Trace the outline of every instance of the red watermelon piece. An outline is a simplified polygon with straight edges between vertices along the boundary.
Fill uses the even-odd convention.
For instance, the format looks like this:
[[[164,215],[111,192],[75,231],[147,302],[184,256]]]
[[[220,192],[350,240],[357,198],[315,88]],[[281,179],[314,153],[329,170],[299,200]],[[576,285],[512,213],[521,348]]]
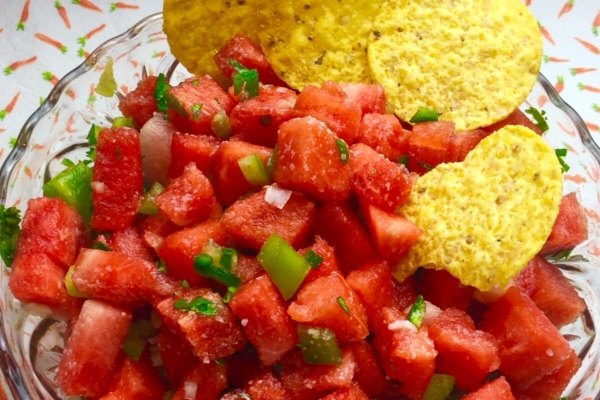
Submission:
[[[157,103],[154,96],[156,86],[157,78],[156,76],[149,76],[141,80],[140,80],[135,89],[126,94],[124,98],[120,100],[118,107],[124,116],[132,118],[135,126],[139,129],[150,119],[157,110]]]
[[[323,259],[322,263],[317,268],[312,268],[306,277],[303,282],[304,285],[321,277],[328,275],[333,272],[341,273],[340,268],[335,255],[335,249],[326,241],[317,235],[314,244],[307,248],[300,250],[300,254],[304,256],[311,250]]]
[[[436,360],[436,371],[454,376],[456,380],[456,387],[466,391],[473,391],[480,387],[489,373],[499,368],[500,360],[498,354],[498,345],[495,338],[489,333],[475,329],[474,323],[464,311],[453,308],[447,308],[428,325],[429,336],[433,341],[438,354]]]
[[[112,377],[120,354],[121,348],[129,327],[132,316],[128,311],[99,301],[90,299],[85,301],[72,329],[58,367],[57,378],[57,384],[63,393],[70,396],[83,396],[88,397],[99,396],[105,392]]]
[[[347,283],[343,276],[335,271],[328,275],[317,279],[303,286],[297,294],[295,301],[288,306],[288,313],[295,322],[329,328],[333,330],[339,343],[363,339],[368,335],[367,316],[361,301],[358,296]],[[344,302],[347,307],[346,311],[339,302]]]
[[[161,360],[167,377],[172,386],[177,387],[181,384],[186,374],[193,369],[198,361],[198,358],[194,355],[193,350],[190,344],[181,333],[175,331],[163,325],[157,337],[157,344]]]
[[[441,163],[449,161],[449,150],[455,130],[455,126],[453,122],[445,121],[419,123],[415,125],[408,139],[409,169],[422,174]]]
[[[470,303],[473,292],[473,287],[463,285],[460,280],[451,275],[446,270],[440,270],[424,269],[421,282],[421,292],[426,300],[443,309],[452,307],[462,310],[466,310]]]
[[[568,250],[572,249],[584,241],[588,239],[587,221],[585,211],[579,202],[576,193],[572,192],[563,197],[560,204],[559,212],[554,224],[550,235],[540,252],[541,255],[547,255],[556,253],[564,250]]]
[[[183,292],[175,297],[166,298],[157,304],[156,308],[165,324],[183,335],[191,345],[196,356],[206,362],[231,355],[245,346],[246,340],[239,323],[229,308],[223,302],[219,294],[207,289],[194,289]],[[175,308],[175,303],[179,300],[184,300],[188,303],[197,297],[201,297],[211,302],[216,309],[217,315],[206,315],[202,313]]]
[[[296,101],[296,94],[293,90],[278,86],[266,85],[260,85],[259,96],[250,98],[237,104],[233,109],[230,115],[231,126],[234,137],[243,141],[267,147],[274,147],[277,142],[277,135],[280,125],[294,116],[294,105]]]
[[[65,270],[75,261],[79,249],[89,242],[88,233],[81,216],[61,199],[41,197],[28,201],[28,206],[23,218],[21,232],[18,240],[16,252],[17,254],[42,252],[49,256],[56,264]]]
[[[206,363],[200,361],[186,376],[174,394],[171,400],[216,400],[220,398],[220,394],[227,388],[227,384],[225,368],[214,362]]]
[[[511,391],[511,387],[504,377],[501,377],[487,383],[480,388],[478,390],[463,397],[462,400],[516,400]]]
[[[197,168],[195,164],[191,163],[184,168],[183,174],[178,177],[173,179],[162,193],[156,197],[156,204],[162,213],[166,215],[172,222],[179,226],[185,226],[204,221],[211,216],[216,205],[216,200],[212,185],[206,176]]]
[[[541,135],[543,133],[539,128],[524,112],[517,108],[509,116],[504,119],[489,126],[484,128],[486,130],[490,132],[494,132],[508,125],[521,125],[526,127]]]
[[[92,229],[99,231],[116,231],[124,229],[132,224],[137,213],[142,195],[143,185],[141,155],[139,134],[135,129],[124,127],[113,129],[103,129],[99,135],[96,150],[96,157],[93,169],[92,191],[93,209],[91,223]]]
[[[227,240],[226,235],[219,222],[209,220],[207,221],[175,232],[164,238],[158,249],[159,256],[166,264],[169,276],[176,280],[186,280],[193,285],[199,283],[203,278],[195,272],[193,264],[193,259],[196,255],[200,254],[205,244],[211,239],[221,245],[227,245]]]
[[[247,283],[237,290],[229,305],[234,313],[242,323],[243,329],[249,342],[255,347],[263,364],[268,366],[276,362],[286,353],[297,345],[298,340],[295,326],[287,314],[285,302],[267,275],[263,275]]]
[[[167,171],[170,178],[175,178],[181,175],[188,164],[193,163],[204,175],[211,176],[213,172],[215,156],[220,144],[220,140],[212,136],[201,135],[197,135],[175,132],[172,137],[170,150],[171,154],[171,161]]]
[[[368,342],[364,341],[351,342],[346,346],[353,354],[357,366],[355,374],[354,380],[369,398],[372,398],[384,391],[387,384],[386,378],[375,353]]]
[[[145,244],[156,251],[157,251],[165,237],[179,229],[175,224],[174,224],[165,216],[159,213],[159,214],[143,217],[138,224],[139,228],[140,234]]]
[[[269,236],[276,233],[296,248],[305,243],[315,218],[315,204],[298,193],[293,193],[285,206],[281,209],[269,203],[265,199],[266,188],[262,190],[236,202],[224,212],[221,222],[224,230],[234,243],[240,247],[258,251]]]
[[[153,263],[121,253],[92,249],[83,249],[75,263],[72,279],[75,286],[79,291],[93,298],[100,299],[116,304],[131,306],[141,305],[145,302],[157,301],[171,294],[176,284],[159,271]]]
[[[578,316],[582,314],[586,307],[585,303],[564,275],[560,272],[559,268],[545,260],[543,257],[537,256],[518,274],[513,283],[531,298],[540,310],[542,310],[551,322],[558,327],[568,324],[574,321]]]
[[[499,344],[500,372],[507,378],[514,390],[525,390],[562,366],[570,358],[572,350],[558,330],[528,296],[515,287],[510,287],[502,297],[490,306],[483,317],[480,328],[496,337]]]
[[[218,84],[212,77],[206,75],[199,77],[192,77],[184,81],[177,86],[170,89],[168,98],[169,104],[168,115],[169,119],[180,131],[185,133],[210,135],[213,133],[211,125],[213,119],[217,113],[222,112],[229,114],[235,105],[235,100],[230,97]]]
[[[470,151],[474,149],[479,143],[483,139],[491,133],[481,129],[477,129],[477,130],[458,132],[452,135],[448,152],[448,158],[447,162],[452,162],[463,161]]]
[[[285,400],[289,399],[289,395],[279,380],[271,373],[267,372],[248,382],[246,386],[246,393],[250,396],[252,400]]]
[[[354,384],[345,388],[339,389],[332,393],[326,396],[321,398],[321,400],[369,400],[369,397],[361,390],[360,386]]]
[[[402,156],[406,156],[408,149],[408,137],[410,132],[403,129],[401,124],[396,116],[382,113],[371,113],[369,114],[364,114],[361,123],[359,131],[358,142],[366,144],[393,162],[399,162]]]
[[[378,84],[354,83],[340,83],[340,86],[346,95],[349,101],[360,106],[362,114],[375,113],[385,114],[386,110],[386,97],[384,88]]]
[[[366,202],[389,212],[394,212],[397,208],[408,200],[414,183],[418,176],[409,172],[404,165],[392,162],[365,144],[359,143],[351,146],[350,151],[350,186],[357,195]]]
[[[153,367],[148,356],[143,356],[139,361],[135,361],[128,358],[124,358],[122,363],[116,374],[116,379],[108,393],[101,397],[99,400],[162,400],[165,394],[167,389],[162,381],[157,369]]]
[[[287,188],[300,191],[316,199],[324,201],[344,200],[350,195],[350,172],[349,165],[342,160],[342,154],[336,142],[336,136],[324,123],[312,117],[293,119],[282,124],[279,130],[277,146],[275,170],[273,178],[280,185]]]
[[[249,155],[256,154],[266,166],[273,150],[266,147],[256,145],[241,141],[230,140],[222,144],[215,155],[214,173],[215,177],[214,182],[214,188],[218,199],[221,204],[226,207],[232,204],[242,196],[258,189],[247,181],[242,172],[238,164],[238,160]]]
[[[152,262],[154,258],[150,248],[143,240],[138,230],[135,226],[131,226],[120,231],[114,232],[107,240],[107,245],[112,251],[124,254],[130,257],[142,259],[146,261]]]

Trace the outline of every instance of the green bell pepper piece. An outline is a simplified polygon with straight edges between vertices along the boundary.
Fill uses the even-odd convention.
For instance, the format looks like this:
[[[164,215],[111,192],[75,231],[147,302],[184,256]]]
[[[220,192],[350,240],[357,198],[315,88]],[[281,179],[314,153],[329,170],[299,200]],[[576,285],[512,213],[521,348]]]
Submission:
[[[43,192],[46,197],[59,198],[78,211],[86,223],[89,223],[92,211],[92,191],[91,187],[92,175],[92,168],[87,165],[82,161],[67,168],[43,185]]]

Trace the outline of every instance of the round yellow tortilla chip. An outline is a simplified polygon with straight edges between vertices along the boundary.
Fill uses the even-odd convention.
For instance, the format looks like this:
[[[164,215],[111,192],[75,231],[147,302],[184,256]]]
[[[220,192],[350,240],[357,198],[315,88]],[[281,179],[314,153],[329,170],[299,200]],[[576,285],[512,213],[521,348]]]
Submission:
[[[538,25],[534,17],[520,0],[401,0],[386,2],[375,22],[368,49],[368,60],[372,78],[385,88],[389,105],[401,120],[409,121],[419,107],[426,107],[441,112],[440,119],[454,121],[458,130],[467,130],[489,125],[505,118],[521,104],[532,89],[540,69],[542,53],[542,40]]]
[[[257,0],[206,1],[186,0],[165,0],[163,7],[164,20],[163,29],[166,33],[171,52],[190,72],[196,75],[218,75],[219,71],[212,58],[222,46],[237,33],[242,33],[257,43],[257,32],[265,27],[265,22],[260,11],[269,8],[271,3]]]
[[[539,135],[522,126],[506,126],[485,139],[466,157],[465,162],[442,164],[419,178],[413,188],[408,202],[397,211],[423,229],[424,233],[400,264],[394,268],[394,276],[401,281],[413,273],[420,266],[446,270],[466,284],[485,291],[497,286],[503,287],[539,252],[550,233],[558,212],[562,193],[562,176],[561,167],[555,152]]]
[[[259,34],[260,43],[278,76],[293,88],[301,89],[308,84],[320,85],[324,81],[331,80],[342,82],[371,82],[366,54],[369,35],[372,30],[372,23],[380,8],[380,3],[369,0],[340,1],[336,0],[289,0],[278,3],[277,11],[268,18],[270,22]]]

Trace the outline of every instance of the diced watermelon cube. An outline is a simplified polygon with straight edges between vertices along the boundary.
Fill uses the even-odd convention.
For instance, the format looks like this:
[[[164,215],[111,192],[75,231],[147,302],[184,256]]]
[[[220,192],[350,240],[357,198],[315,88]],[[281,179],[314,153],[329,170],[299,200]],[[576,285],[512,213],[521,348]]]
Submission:
[[[543,133],[540,129],[524,112],[517,108],[509,116],[504,119],[489,126],[484,128],[486,130],[490,132],[494,132],[508,125],[521,125],[526,127],[541,135]]]
[[[393,307],[399,310],[404,310],[408,307],[414,304],[418,296],[417,291],[415,280],[413,276],[409,276],[401,282],[394,279],[393,282]]]
[[[342,160],[343,156],[347,158],[348,154],[343,155],[338,147],[337,138],[324,123],[312,117],[291,119],[281,125],[278,136],[274,179],[278,184],[293,190],[298,190],[319,200],[328,201],[347,199],[350,193],[350,171],[347,161]]]
[[[241,279],[242,283],[246,283],[257,277],[265,272],[265,271],[255,256],[243,254],[238,253],[238,260],[236,266],[231,268],[235,274]]]
[[[237,104],[233,109],[230,116],[232,131],[234,137],[246,142],[269,147],[273,147],[277,142],[277,133],[280,125],[294,116],[294,105],[296,101],[296,94],[293,90],[282,87],[267,85],[260,85],[259,95]]]
[[[43,253],[20,253],[15,258],[12,265],[8,287],[15,298],[26,303],[34,303],[50,307],[54,314],[61,316],[70,316],[77,312],[80,306],[80,300],[68,295],[64,282],[65,270]]]
[[[560,368],[568,359],[572,351],[568,343],[563,337],[558,330],[528,296],[515,287],[510,287],[500,299],[491,305],[483,317],[480,328],[494,335],[499,342],[500,372],[507,378],[514,390],[524,390],[541,380],[545,376]]]
[[[186,376],[170,400],[216,400],[220,398],[220,394],[227,388],[227,384],[225,368],[214,362],[207,363],[200,361]]]
[[[350,145],[355,142],[358,135],[362,113],[360,105],[350,101],[342,89],[335,83],[330,81],[325,83],[321,88],[310,85],[305,86],[297,98],[295,106],[295,112],[297,116],[302,117],[311,116],[325,123],[327,127],[333,131],[335,135]]]
[[[401,312],[393,308],[383,308],[382,313],[382,321],[377,323],[388,328],[375,334],[373,346],[378,353],[384,370],[389,378],[397,379],[401,383],[400,392],[413,400],[417,400],[422,398],[435,369],[435,358],[437,354],[432,340],[428,337],[427,330],[423,328],[418,330]]]
[[[198,359],[193,352],[191,345],[182,334],[173,330],[166,326],[161,326],[160,332],[157,336],[157,344],[163,367],[164,367],[166,376],[173,387],[178,387],[188,372],[192,370],[198,361]]]
[[[408,151],[408,137],[410,132],[404,130],[400,122],[396,116],[387,114],[370,113],[363,115],[359,131],[358,142],[366,144],[393,162],[399,162],[402,156],[406,156]]]
[[[171,156],[171,162],[168,168],[168,177],[173,178],[178,177],[183,173],[184,167],[190,163],[194,163],[198,169],[208,176],[213,175],[214,161],[215,155],[221,142],[216,138],[212,136],[200,135],[195,135],[177,132],[173,134],[170,148]]]
[[[232,141],[223,142],[215,156],[214,169],[215,179],[214,186],[218,199],[223,206],[229,206],[242,196],[248,193],[256,190],[256,188],[246,180],[238,164],[238,160],[249,155],[256,154],[262,161],[265,166],[271,156],[272,150],[266,147],[251,144],[246,142],[230,140]]]
[[[449,161],[449,150],[455,130],[454,122],[442,121],[435,122],[425,122],[416,124],[409,136],[408,141],[409,169],[419,173],[424,173],[441,163]]]
[[[114,304],[129,305],[139,305],[145,302],[157,301],[171,294],[174,289],[175,283],[159,271],[153,263],[121,253],[92,249],[82,249],[75,263],[75,267],[72,277],[73,283],[79,291],[91,297],[108,301]]]
[[[163,300],[157,304],[156,308],[165,324],[178,332],[182,333],[191,345],[197,357],[204,361],[213,360],[230,355],[244,347],[246,341],[239,323],[227,305],[224,304],[219,294],[207,289],[194,289],[189,290],[174,298],[170,297]],[[175,308],[176,301],[184,299],[188,303],[197,297],[201,297],[211,302],[216,309],[217,315],[207,315],[197,312]]]
[[[315,232],[328,242],[334,246],[342,271],[346,273],[365,263],[378,259],[377,251],[366,228],[358,217],[354,209],[349,203],[343,202],[328,202],[320,205],[317,212],[315,228]]]
[[[144,356],[137,362],[125,357],[119,369],[116,373],[116,379],[108,393],[102,396],[99,400],[162,400],[166,392],[166,387],[162,381],[157,369],[153,367],[148,356]]]
[[[339,389],[332,393],[326,396],[321,398],[321,400],[369,400],[369,398],[358,385],[354,384],[345,388]]]
[[[166,215],[172,222],[179,226],[186,226],[206,220],[212,213],[216,203],[212,185],[206,176],[198,169],[194,163],[190,163],[184,169],[183,174],[171,181],[164,191],[160,195],[156,197],[156,204],[162,213]]]
[[[360,106],[363,115],[370,113],[374,113],[385,114],[386,110],[386,98],[384,89],[381,85],[377,84],[353,83],[341,83],[340,86],[346,95],[349,101]]]
[[[575,352],[571,351],[569,358],[565,362],[559,369],[545,376],[540,380],[528,388],[523,390],[515,390],[515,396],[520,400],[554,400],[559,398],[573,377],[579,369],[581,365],[581,361]]]
[[[565,250],[572,249],[584,241],[588,239],[587,221],[585,211],[579,202],[576,193],[572,192],[563,197],[561,201],[558,215],[554,223],[551,233],[539,254],[545,255],[552,254]]]
[[[382,319],[381,312],[384,308],[393,306],[393,288],[391,271],[389,266],[386,261],[377,263],[368,263],[352,271],[347,275],[346,279],[351,288],[357,293],[362,301],[366,311],[371,331],[374,327],[372,324]]]
[[[144,182],[149,186],[156,182],[164,186],[168,185],[168,176],[167,171],[172,161],[171,151],[172,139],[177,129],[161,114],[156,114],[145,123],[140,130],[140,142],[142,158],[142,165],[144,177]]]
[[[333,272],[328,275],[317,279],[303,286],[297,294],[295,301],[288,306],[288,313],[294,321],[328,328],[333,330],[339,343],[345,343],[350,341],[363,339],[368,335],[367,316],[362,303],[358,296],[339,273]]]
[[[93,169],[92,193],[93,207],[91,226],[95,231],[115,231],[124,229],[132,224],[136,216],[141,199],[143,187],[140,142],[139,134],[135,129],[124,127],[113,129],[103,129],[99,135],[96,150],[96,157]]]
[[[139,129],[150,119],[157,110],[157,103],[154,96],[156,86],[157,78],[156,76],[149,76],[141,80],[140,80],[135,89],[126,94],[124,98],[120,100],[118,107],[125,117],[132,117],[135,126]]]
[[[412,246],[422,234],[422,230],[411,221],[404,217],[399,215],[389,213],[365,202],[361,202],[363,213],[367,222],[374,240],[381,256],[394,265],[404,256],[406,255]]]
[[[149,247],[142,238],[138,230],[134,225],[121,230],[113,233],[107,240],[107,245],[112,251],[124,254],[130,257],[142,259],[153,263],[154,257]]]
[[[232,311],[242,322],[243,329],[249,342],[255,347],[263,364],[270,365],[279,360],[283,355],[296,346],[298,341],[295,326],[287,314],[285,302],[267,275],[263,275],[247,283],[237,290],[230,304]]]
[[[223,245],[227,244],[227,239],[224,231],[219,222],[210,220],[199,224],[185,228],[179,231],[173,233],[165,238],[158,249],[159,256],[166,264],[169,276],[176,280],[186,280],[193,285],[200,282],[202,278],[194,269],[193,258],[202,252],[204,246],[211,238],[217,243]]]
[[[503,376],[487,383],[480,388],[478,390],[463,397],[462,400],[516,400],[511,391],[511,388],[509,384]]]
[[[227,368],[227,378],[230,386],[239,388],[246,387],[249,382],[274,369],[274,368],[265,367],[260,360],[256,351],[251,345],[246,346],[246,347],[230,356],[225,359],[225,363]]]
[[[369,398],[374,397],[382,392],[387,385],[385,376],[379,364],[377,357],[368,342],[364,341],[357,341],[349,344],[345,347],[352,352],[357,365],[354,380]]]
[[[185,133],[211,135],[213,131],[211,126],[214,116],[221,111],[229,115],[235,104],[235,100],[230,97],[218,84],[212,77],[207,75],[200,77],[193,77],[184,81],[177,86],[170,89],[168,99],[169,103],[168,115],[169,119],[180,131]]]
[[[552,323],[558,327],[568,324],[574,321],[578,316],[582,314],[586,307],[585,303],[564,275],[560,272],[559,268],[553,265],[540,256],[536,256],[517,276],[514,280],[514,284],[518,287],[532,299],[536,305],[548,318]]]
[[[447,162],[457,162],[463,161],[470,151],[474,149],[479,143],[483,139],[491,133],[480,129],[470,131],[457,132],[451,136]]]
[[[429,337],[433,340],[438,354],[436,360],[436,371],[454,376],[456,380],[456,387],[466,391],[473,391],[482,385],[488,374],[498,368],[500,362],[496,340],[492,335],[484,331],[476,330],[473,322],[465,312],[454,308],[447,308],[428,325]]]
[[[317,279],[323,276],[329,275],[330,273],[335,272],[341,273],[335,254],[335,249],[326,241],[317,235],[315,238],[315,243],[309,247],[300,251],[300,254],[304,256],[311,250],[323,259],[321,263],[318,267],[312,268],[306,277],[303,282],[304,285]]]
[[[258,251],[269,236],[276,233],[296,248],[305,243],[315,218],[315,204],[298,193],[293,193],[285,206],[281,209],[269,203],[265,199],[266,188],[253,194],[246,198],[238,200],[224,212],[221,222],[224,230],[234,243],[240,247]]]
[[[470,303],[473,292],[473,287],[463,285],[460,280],[451,275],[445,270],[424,269],[421,282],[421,292],[426,300],[443,309],[451,307],[465,311]]]
[[[49,256],[57,265],[66,270],[75,261],[79,249],[89,241],[86,227],[81,216],[61,199],[41,197],[29,200],[27,209],[23,217],[22,226],[16,249],[17,254],[42,252]]]
[[[85,301],[73,327],[58,367],[57,378],[57,384],[63,393],[70,396],[83,396],[88,397],[99,396],[105,392],[113,375],[122,344],[126,336],[132,317],[131,313],[120,308],[95,300],[90,299]]]
[[[360,198],[373,205],[389,212],[394,212],[396,208],[407,201],[417,176],[406,169],[404,165],[398,164],[387,159],[365,144],[360,143],[350,146],[350,184],[352,189]]]
[[[285,400],[289,399],[289,395],[279,380],[271,373],[267,372],[248,382],[246,389],[246,393],[250,396],[252,400]]]
[[[336,365],[311,365],[304,362],[299,352],[294,352],[287,356],[282,362],[282,371],[280,379],[289,394],[288,400],[316,400],[321,396],[333,390],[346,387],[350,385],[353,379],[356,369],[356,364],[352,352],[348,350],[343,350],[341,363]]]
[[[282,86],[285,85],[274,72],[268,60],[259,45],[253,42],[248,38],[241,34],[236,34],[215,54],[214,60],[220,70],[226,77],[231,78],[234,72],[234,70],[230,63],[231,60],[235,60],[244,66],[249,69],[256,69],[259,75],[259,79],[262,83]]]
[[[159,213],[159,214],[144,217],[138,224],[141,236],[145,244],[157,251],[164,238],[178,229],[178,227],[174,224],[165,216]]]

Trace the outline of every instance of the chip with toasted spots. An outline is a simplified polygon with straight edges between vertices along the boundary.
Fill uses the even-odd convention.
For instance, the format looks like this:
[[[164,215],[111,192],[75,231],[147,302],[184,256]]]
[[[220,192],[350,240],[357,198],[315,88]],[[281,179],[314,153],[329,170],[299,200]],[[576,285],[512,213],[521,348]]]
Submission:
[[[368,50],[368,60],[372,78],[385,88],[389,106],[403,121],[408,121],[421,106],[441,112],[440,119],[454,121],[458,130],[468,130],[489,125],[505,118],[523,102],[535,83],[540,68],[542,55],[542,40],[537,21],[521,0],[402,0],[386,2],[374,23]]]
[[[328,80],[334,80],[340,82],[370,82],[366,52],[369,35],[372,29],[372,23],[381,6],[380,2],[369,0],[340,1],[336,0],[291,0],[278,3],[277,11],[267,18],[271,22],[259,34],[260,42],[277,75],[293,88],[301,89],[308,84],[318,85]]]
[[[266,2],[258,0],[230,1],[165,0],[163,6],[164,23],[163,29],[167,36],[168,42],[172,53],[190,72],[198,76],[206,74],[218,76],[218,69],[212,58],[222,46],[237,33],[242,33],[252,40],[257,41],[256,33],[267,24],[259,11],[269,8],[271,4],[276,6],[277,2]]]
[[[513,277],[539,252],[550,233],[557,215],[562,194],[562,181],[561,166],[553,149],[537,134],[525,127],[509,125],[487,137],[468,155],[464,162],[441,164],[421,177],[414,186],[408,202],[397,211],[421,227],[424,233],[407,255],[394,269],[394,276],[401,282],[420,266],[446,270],[465,284],[484,290],[506,286]]]

